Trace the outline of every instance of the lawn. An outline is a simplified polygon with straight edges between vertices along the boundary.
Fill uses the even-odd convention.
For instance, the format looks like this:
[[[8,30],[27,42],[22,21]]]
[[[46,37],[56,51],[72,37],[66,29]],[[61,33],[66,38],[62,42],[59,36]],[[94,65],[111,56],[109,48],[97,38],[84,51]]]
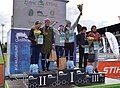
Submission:
[[[4,63],[3,57],[1,55],[0,57],[0,64],[3,63]],[[7,60],[7,54],[4,54],[5,63]]]
[[[4,63],[3,57],[1,55],[0,58],[0,64]]]
[[[90,86],[78,87],[74,87],[77,88],[120,88],[120,84],[112,84],[106,85],[103,84],[99,85],[94,85]]]
[[[89,87],[86,88],[120,88],[120,84],[111,84],[109,85],[104,85],[96,86],[98,85],[91,87],[93,86]]]

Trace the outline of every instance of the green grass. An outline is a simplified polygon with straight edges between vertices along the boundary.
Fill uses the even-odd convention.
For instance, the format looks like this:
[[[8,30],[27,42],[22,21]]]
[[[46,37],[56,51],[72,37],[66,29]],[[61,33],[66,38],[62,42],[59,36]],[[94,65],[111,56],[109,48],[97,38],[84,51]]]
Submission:
[[[0,57],[0,64],[3,64],[4,62],[3,57],[1,55]],[[5,63],[7,60],[7,55],[6,54],[4,55]]]
[[[88,86],[78,87],[74,87],[77,88],[120,88],[120,82],[119,84],[115,84],[103,85],[105,84],[97,85]]]
[[[98,85],[91,87],[86,87],[89,88],[120,88],[120,84],[111,84],[109,85],[104,85],[96,86]]]
[[[0,64],[3,64],[4,62],[2,55],[1,57],[0,55]]]

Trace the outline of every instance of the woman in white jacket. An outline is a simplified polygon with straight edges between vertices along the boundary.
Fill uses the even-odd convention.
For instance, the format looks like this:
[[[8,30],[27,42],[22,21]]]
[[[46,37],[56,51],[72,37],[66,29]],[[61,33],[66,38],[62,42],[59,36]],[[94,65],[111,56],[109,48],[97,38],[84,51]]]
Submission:
[[[57,68],[59,65],[59,58],[63,56],[64,52],[64,48],[65,38],[64,26],[63,25],[59,25],[58,29],[56,29],[54,30],[55,40],[55,46],[57,57]]]
[[[71,22],[67,20],[66,22],[65,31],[66,38],[65,43],[65,54],[67,61],[69,58],[72,63],[73,63],[73,59],[74,45],[74,40],[75,42],[74,37],[74,32],[75,28],[77,25],[79,21],[80,17],[82,14],[81,10],[77,19],[73,25],[71,27]],[[69,53],[70,53],[70,54],[69,55]],[[72,66],[73,66],[73,65],[72,64]]]

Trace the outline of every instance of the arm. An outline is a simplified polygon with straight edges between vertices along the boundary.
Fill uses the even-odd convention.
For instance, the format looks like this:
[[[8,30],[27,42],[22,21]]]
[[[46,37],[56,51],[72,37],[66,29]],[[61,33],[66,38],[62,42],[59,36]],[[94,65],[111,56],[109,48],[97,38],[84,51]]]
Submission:
[[[31,29],[29,33],[28,38],[30,41],[34,40],[33,35],[33,29]]]
[[[73,25],[72,25],[71,29],[74,30],[78,23],[80,19],[81,15],[81,13],[80,13],[77,19]]]
[[[54,27],[57,23],[58,22],[53,22],[50,26],[53,30],[54,33],[57,34],[55,33],[59,34],[58,30],[55,28]]]
[[[53,28],[58,22],[54,22],[49,26]]]
[[[93,40],[88,40],[89,46],[92,46]],[[91,31],[88,35],[88,37],[93,37],[91,35]],[[90,42],[89,43],[89,41],[90,41]]]
[[[34,29],[31,29],[29,34],[28,38],[32,43],[36,43],[34,33]]]
[[[53,31],[54,33],[59,35],[59,33],[58,29],[54,28],[53,27]]]
[[[55,36],[54,29],[53,28],[49,28],[52,30],[52,37],[51,42],[52,40],[52,44],[53,46],[55,42],[55,38],[54,34]]]

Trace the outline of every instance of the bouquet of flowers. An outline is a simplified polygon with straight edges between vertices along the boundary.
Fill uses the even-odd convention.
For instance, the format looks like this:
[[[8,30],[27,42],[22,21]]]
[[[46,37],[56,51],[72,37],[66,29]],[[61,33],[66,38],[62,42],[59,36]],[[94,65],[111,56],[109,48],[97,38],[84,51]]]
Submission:
[[[81,4],[77,5],[77,6],[80,12],[82,12],[83,6],[83,4]]]
[[[90,45],[94,40],[94,38],[92,37],[87,37],[87,40]]]

